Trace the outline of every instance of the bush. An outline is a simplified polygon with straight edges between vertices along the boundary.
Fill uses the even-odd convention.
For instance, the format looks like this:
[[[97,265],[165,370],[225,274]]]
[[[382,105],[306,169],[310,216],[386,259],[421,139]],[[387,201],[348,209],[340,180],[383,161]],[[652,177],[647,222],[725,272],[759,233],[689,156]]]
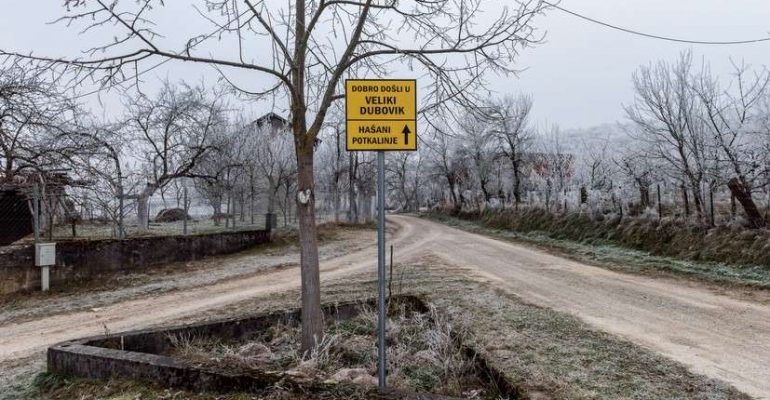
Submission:
[[[618,216],[609,216],[603,219],[593,219],[585,213],[561,214],[551,213],[543,209],[534,208],[516,210],[512,209],[451,213],[460,219],[478,221],[488,228],[510,230],[523,233],[540,232],[554,239],[563,239],[596,244],[617,244],[658,255],[669,256],[685,259],[730,263],[735,264],[770,266],[770,231],[763,229],[759,230],[733,226],[710,227],[684,223],[674,218],[665,218],[661,220],[647,216],[636,218],[626,218],[619,220]]]
[[[164,209],[159,212],[155,218],[155,222],[174,222],[181,221],[185,219],[190,219],[189,215],[187,215],[184,209],[178,208],[172,208],[170,209]]]

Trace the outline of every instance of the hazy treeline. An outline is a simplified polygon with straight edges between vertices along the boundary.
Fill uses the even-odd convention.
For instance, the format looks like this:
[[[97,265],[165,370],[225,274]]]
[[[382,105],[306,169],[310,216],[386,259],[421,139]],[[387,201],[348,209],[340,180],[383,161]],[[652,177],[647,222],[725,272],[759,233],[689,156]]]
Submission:
[[[702,225],[734,222],[752,227],[765,227],[769,208],[770,168],[770,77],[766,69],[735,63],[732,74],[717,77],[706,64],[696,66],[690,53],[686,51],[675,61],[662,61],[641,67],[632,75],[636,98],[625,107],[626,119],[620,123],[583,130],[562,130],[555,126],[537,126],[530,118],[536,100],[527,95],[509,96],[490,100],[478,109],[458,109],[421,122],[419,152],[388,153],[387,158],[388,205],[393,209],[407,211],[436,207],[458,210],[476,210],[491,207],[538,207],[554,212],[580,212],[595,218],[634,216],[649,218],[671,217]],[[344,140],[333,139],[345,133],[338,127],[334,132],[327,132],[320,157],[337,161],[332,164],[326,162],[321,181],[341,191],[353,158],[356,166],[365,165],[357,191],[373,193],[371,158],[366,154],[344,154]]]
[[[387,153],[388,207],[396,211],[411,211],[439,207],[456,210],[535,207],[558,213],[576,212],[598,219],[629,216],[681,218],[702,225],[734,222],[753,227],[766,226],[770,180],[770,76],[765,69],[736,64],[730,76],[715,76],[706,64],[696,66],[690,53],[683,53],[677,60],[657,62],[641,67],[632,75],[636,98],[625,106],[626,121],[585,130],[569,130],[534,124],[531,115],[537,101],[525,94],[491,98],[477,108],[454,108],[421,120],[419,151]],[[0,178],[5,184],[43,183],[61,171],[69,177],[66,196],[48,207],[59,211],[59,221],[82,218],[82,209],[116,222],[127,215],[140,228],[148,226],[148,200],[158,195],[171,207],[188,208],[181,189],[193,187],[195,198],[207,205],[217,220],[237,214],[252,220],[267,212],[282,215],[284,224],[294,215],[297,172],[296,159],[287,116],[272,114],[247,117],[222,99],[228,98],[220,89],[167,83],[154,95],[124,95],[122,112],[110,122],[93,116],[65,92],[34,74],[12,66],[0,70],[0,140],[2,167]],[[374,153],[345,151],[345,115],[339,105],[331,108],[315,145],[316,208],[337,220],[360,221],[373,218],[376,173]]]
[[[42,75],[12,65],[0,69],[0,183],[6,188],[19,188],[30,194],[32,185],[37,186],[51,223],[78,222],[84,215],[113,222],[130,218],[126,223],[145,230],[148,225],[150,200],[159,196],[168,207],[189,208],[192,197],[208,205],[215,220],[226,219],[237,211],[241,217],[260,218],[266,212],[282,214],[287,218],[293,194],[296,167],[291,136],[286,134],[285,120],[269,114],[264,120],[248,119],[228,104],[226,95],[218,88],[167,83],[154,95],[136,94],[123,96],[121,112],[110,121],[95,116],[67,92],[45,80]],[[188,187],[188,204],[181,204]]]

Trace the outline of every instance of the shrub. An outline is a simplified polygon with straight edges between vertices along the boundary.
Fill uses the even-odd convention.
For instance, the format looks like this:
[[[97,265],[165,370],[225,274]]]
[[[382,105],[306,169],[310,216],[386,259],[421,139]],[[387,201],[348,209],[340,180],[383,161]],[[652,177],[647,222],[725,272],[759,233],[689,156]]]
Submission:
[[[670,256],[685,259],[752,265],[770,266],[770,231],[763,229],[750,229],[734,225],[711,227],[685,222],[680,219],[668,218],[658,219],[654,210],[647,209],[640,217],[620,219],[618,215],[597,219],[593,218],[587,213],[558,214],[537,208],[515,209],[488,209],[483,212],[462,212],[452,215],[465,220],[479,221],[488,228],[510,230],[523,233],[540,232],[554,239],[564,239],[596,244],[617,244],[658,255]]]

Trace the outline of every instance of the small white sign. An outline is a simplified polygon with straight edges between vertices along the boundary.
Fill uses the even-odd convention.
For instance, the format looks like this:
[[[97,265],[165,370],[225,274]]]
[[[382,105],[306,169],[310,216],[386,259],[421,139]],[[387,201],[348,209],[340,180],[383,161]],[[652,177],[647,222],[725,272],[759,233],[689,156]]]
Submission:
[[[55,265],[56,259],[56,243],[35,243],[35,266],[51,266]]]

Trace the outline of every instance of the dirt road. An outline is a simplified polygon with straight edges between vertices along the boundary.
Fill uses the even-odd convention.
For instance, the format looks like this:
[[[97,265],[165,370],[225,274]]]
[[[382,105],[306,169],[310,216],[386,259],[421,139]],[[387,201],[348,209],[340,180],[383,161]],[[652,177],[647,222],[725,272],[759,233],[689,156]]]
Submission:
[[[686,285],[675,280],[625,274],[579,263],[520,245],[496,240],[447,227],[435,223],[398,217],[399,221],[420,226],[419,230],[424,232],[441,231],[428,246],[430,250],[451,263],[480,273],[529,302],[573,315],[599,329],[619,336],[663,354],[688,366],[692,371],[728,382],[751,396],[765,399],[770,398],[770,306],[746,301],[717,293],[697,285]]]
[[[770,307],[715,293],[707,289],[671,280],[624,274],[582,264],[523,246],[476,235],[413,217],[394,216],[389,219],[399,228],[389,242],[396,247],[397,262],[403,262],[426,253],[433,253],[450,264],[467,268],[471,276],[482,276],[530,302],[574,315],[601,330],[618,335],[688,365],[693,371],[729,382],[748,394],[760,398],[770,398]],[[116,303],[96,310],[56,315],[34,320],[0,326],[0,361],[12,361],[34,354],[59,341],[110,331],[133,329],[223,306],[235,302],[296,287],[299,281],[297,268],[282,268],[239,279],[234,279],[198,288]],[[372,247],[322,262],[322,280],[336,279],[373,269],[376,258]]]

